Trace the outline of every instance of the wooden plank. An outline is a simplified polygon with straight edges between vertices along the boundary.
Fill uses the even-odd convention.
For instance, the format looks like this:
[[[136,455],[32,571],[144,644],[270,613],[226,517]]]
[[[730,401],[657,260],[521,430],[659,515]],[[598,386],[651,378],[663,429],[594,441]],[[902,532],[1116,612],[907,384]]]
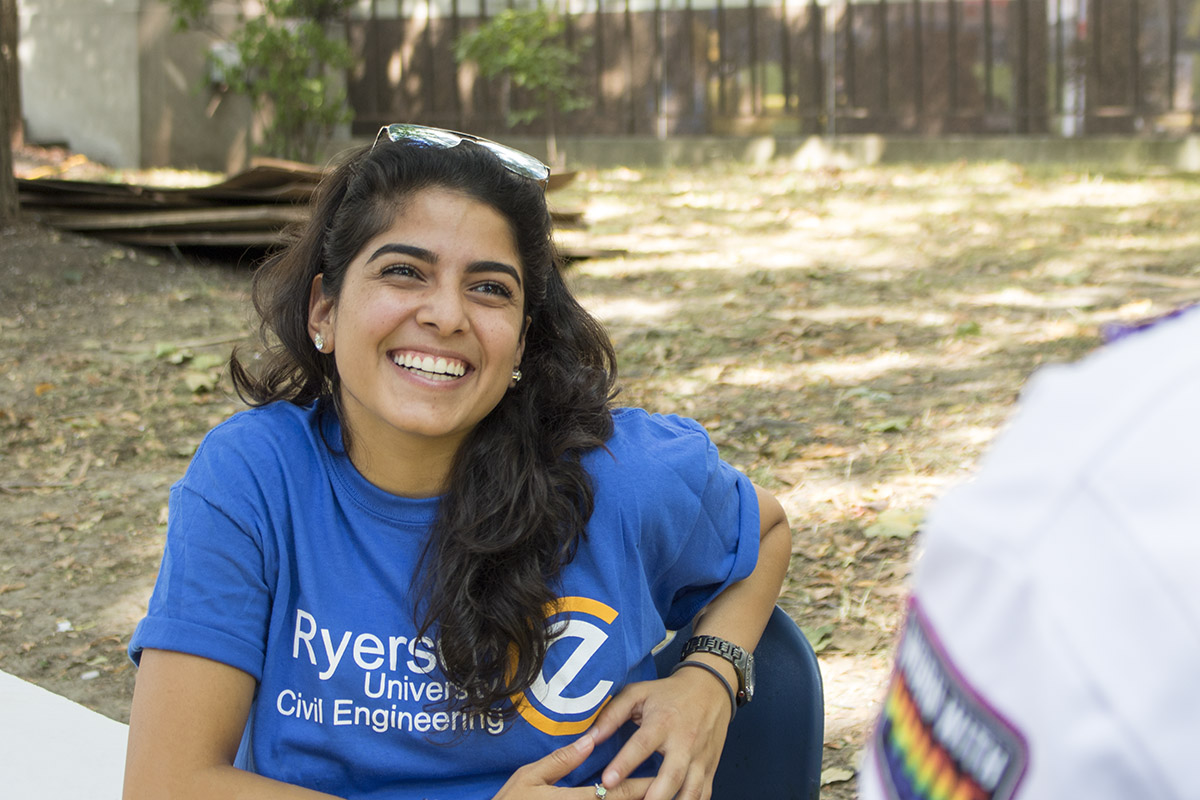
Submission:
[[[159,231],[155,232],[139,231],[109,231],[96,233],[102,238],[132,246],[227,247],[267,248],[282,245],[287,239],[286,235],[280,231],[256,230],[243,231]]]
[[[551,209],[550,211],[552,220],[556,225],[566,227],[584,227],[583,220],[585,211],[579,210],[571,210],[567,211]]]
[[[238,230],[280,227],[307,220],[310,212],[306,207],[281,206],[236,207],[156,210],[127,212],[41,212],[37,215],[43,221],[53,226],[75,231],[158,230]]]
[[[35,179],[17,178],[20,190],[35,194],[56,195],[81,195],[112,198],[116,200],[127,198],[142,200],[156,191],[143,187],[126,184],[70,180],[58,178],[39,178]]]
[[[29,212],[45,223],[61,229],[82,232],[134,246],[237,247],[272,248],[285,242],[284,229],[309,218],[311,196],[324,171],[309,165],[270,159],[258,159],[245,171],[219,183],[201,187],[159,188],[127,184],[50,179],[20,180],[21,199]],[[583,210],[551,210],[552,221],[558,227],[583,227]],[[576,171],[552,174],[547,191],[568,185],[577,175]],[[567,257],[596,257],[591,250]]]
[[[627,256],[629,251],[622,249],[614,249],[592,248],[581,246],[568,246],[560,250],[560,257],[567,263],[578,260],[582,260],[602,258],[615,258]]]
[[[271,170],[281,173],[285,173],[298,179],[306,179],[310,182],[317,183],[323,178],[326,172],[324,168],[308,163],[262,156],[254,156],[250,162],[250,171]]]
[[[563,188],[575,180],[578,173],[575,171],[567,171],[565,172],[552,172],[548,180],[546,191],[549,192]]]
[[[295,182],[270,186],[263,186],[258,188],[232,187],[226,184],[221,184],[189,190],[183,199],[190,198],[207,201],[221,201],[230,203],[247,202],[259,203],[264,202],[307,203],[311,198],[316,186],[303,182]]]

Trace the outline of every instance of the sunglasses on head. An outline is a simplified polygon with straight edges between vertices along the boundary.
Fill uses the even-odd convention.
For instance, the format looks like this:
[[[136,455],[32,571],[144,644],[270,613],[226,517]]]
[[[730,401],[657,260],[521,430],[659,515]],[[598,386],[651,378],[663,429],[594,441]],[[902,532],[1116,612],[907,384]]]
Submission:
[[[407,142],[438,149],[449,149],[467,141],[486,149],[496,156],[509,171],[536,182],[544,189],[548,181],[551,168],[531,155],[499,143],[469,134],[412,124],[394,123],[381,128],[371,148],[375,148],[385,136],[390,142]]]

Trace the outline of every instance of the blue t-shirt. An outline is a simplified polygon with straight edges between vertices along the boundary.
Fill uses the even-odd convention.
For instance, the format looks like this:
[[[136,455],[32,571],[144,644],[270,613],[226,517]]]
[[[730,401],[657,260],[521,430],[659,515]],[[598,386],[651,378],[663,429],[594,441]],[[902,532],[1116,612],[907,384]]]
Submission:
[[[559,609],[547,622],[560,624],[538,680],[518,703],[520,716],[463,715],[449,703],[459,690],[442,676],[435,633],[416,637],[414,574],[438,506],[438,499],[408,499],[386,493],[363,479],[344,453],[336,420],[312,407],[278,403],[237,414],[207,434],[183,479],[171,489],[166,550],[147,616],[138,626],[128,651],[136,662],[143,647],[180,651],[223,662],[253,675],[258,686],[237,764],[262,775],[345,797],[432,800],[491,797],[515,770],[585,732],[602,706],[626,684],[656,677],[651,652],[669,630],[683,625],[724,588],[750,574],[758,557],[759,527],[757,498],[750,480],[719,459],[703,427],[690,420],[624,409],[615,413],[612,440],[583,458],[595,486],[595,508],[576,556],[561,575]],[[623,743],[614,736],[563,782],[568,786],[591,783]]]

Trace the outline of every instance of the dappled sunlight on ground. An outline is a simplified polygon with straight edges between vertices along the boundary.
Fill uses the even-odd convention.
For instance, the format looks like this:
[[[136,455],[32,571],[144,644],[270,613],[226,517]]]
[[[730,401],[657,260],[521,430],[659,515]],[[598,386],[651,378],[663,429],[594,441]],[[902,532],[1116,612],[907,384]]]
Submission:
[[[979,458],[1009,418],[1026,378],[1041,365],[1074,360],[1098,345],[1101,326],[1161,314],[1200,296],[1200,182],[1186,175],[1112,176],[1000,164],[797,170],[782,163],[747,169],[724,167],[584,173],[569,189],[587,211],[588,229],[570,233],[594,247],[625,249],[623,257],[579,262],[570,277],[585,303],[609,324],[621,357],[625,402],[694,416],[708,426],[724,455],[780,497],[794,528],[794,559],[782,603],[820,648],[829,710],[826,761],[842,777],[855,766],[884,680],[920,520],[938,495],[970,476]],[[839,800],[855,796],[852,780],[827,785],[823,797]]]

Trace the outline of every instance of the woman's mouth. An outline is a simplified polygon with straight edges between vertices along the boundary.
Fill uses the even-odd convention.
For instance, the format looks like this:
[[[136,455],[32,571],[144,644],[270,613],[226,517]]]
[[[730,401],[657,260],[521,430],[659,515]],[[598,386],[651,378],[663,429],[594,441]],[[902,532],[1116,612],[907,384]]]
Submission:
[[[416,353],[398,353],[392,354],[392,361],[397,365],[430,380],[451,380],[462,377],[467,372],[467,365],[461,361]]]

